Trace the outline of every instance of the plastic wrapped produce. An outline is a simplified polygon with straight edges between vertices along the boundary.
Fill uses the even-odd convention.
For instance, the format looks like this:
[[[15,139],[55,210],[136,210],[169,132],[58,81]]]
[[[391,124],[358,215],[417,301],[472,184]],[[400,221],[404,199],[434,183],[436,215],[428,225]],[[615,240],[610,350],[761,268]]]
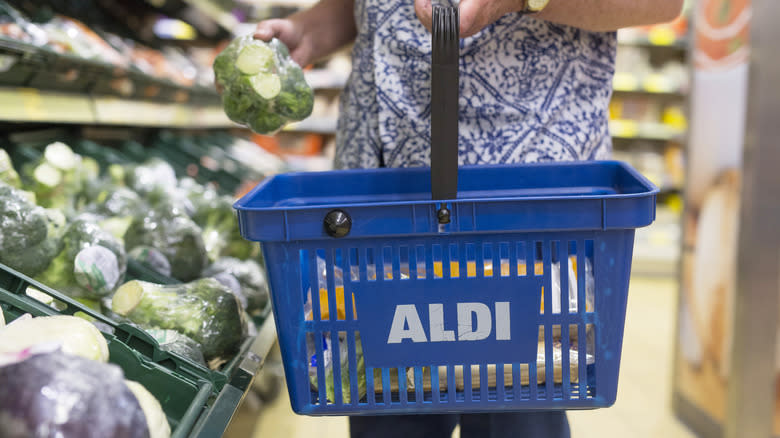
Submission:
[[[330,333],[326,331],[320,339],[322,343],[323,353],[323,368],[325,373],[326,395],[330,402],[335,402],[335,381],[333,367],[333,346]],[[341,384],[341,390],[344,403],[351,403],[352,397],[350,386],[348,345],[346,336],[340,334],[338,340]],[[356,374],[358,378],[358,394],[356,394],[358,400],[366,395],[366,376],[364,359],[359,335],[356,335]],[[307,348],[309,359],[309,377],[313,389],[318,390],[318,367],[316,351],[313,338],[307,338]]]
[[[65,353],[103,362],[108,360],[109,353],[106,340],[97,328],[83,319],[74,316],[62,315],[32,318],[29,314],[16,319],[0,330],[0,354],[17,352],[42,343],[56,344]]]
[[[32,355],[23,360],[0,367],[0,420],[0,436],[8,438],[50,437],[71,438],[146,438],[150,436],[144,412],[136,397],[125,383],[123,372],[119,367],[57,352]]]
[[[171,276],[171,268],[170,263],[165,255],[160,251],[154,248],[143,246],[137,246],[128,253],[128,258],[138,263],[142,266],[164,276],[169,277]]]
[[[60,252],[65,224],[65,217],[58,211],[44,209],[32,203],[26,193],[15,189],[0,182],[0,234],[0,262],[29,276],[35,276],[44,270],[55,256]]]
[[[19,189],[21,186],[21,181],[18,174],[13,167],[11,160],[8,154],[4,149],[0,149],[0,181],[13,187]]]
[[[131,251],[135,248],[140,246],[153,248],[161,252],[167,259],[170,264],[170,272],[172,276],[182,281],[189,281],[198,278],[203,270],[207,266],[208,260],[202,237],[202,230],[186,214],[175,208],[159,208],[153,208],[144,215],[137,216],[127,230],[124,239],[126,248]]]
[[[98,299],[110,295],[121,283],[125,275],[127,260],[122,243],[95,223],[82,219],[78,219],[68,225],[62,239],[63,248],[44,271],[35,277],[42,283],[75,297]]]
[[[152,158],[142,164],[135,166],[128,171],[126,175],[126,182],[128,186],[139,194],[144,195],[156,189],[161,189],[165,190],[176,186],[177,182],[175,171],[167,162],[157,158]]]
[[[204,271],[204,276],[215,276],[221,273],[226,273],[232,275],[238,282],[240,286],[242,294],[246,297],[247,301],[246,309],[250,314],[254,314],[263,310],[269,299],[269,291],[264,270],[258,263],[253,260],[242,261],[234,258],[225,257],[220,259]]]
[[[203,357],[210,363],[226,359],[236,353],[247,331],[242,309],[236,297],[224,286],[214,279],[208,278],[177,285],[163,285],[134,280],[124,284],[117,291],[112,300],[112,311],[145,328],[157,328],[175,330],[189,337],[202,346]]]
[[[200,345],[197,342],[175,330],[161,329],[148,329],[145,331],[156,340],[162,350],[177,354],[199,364],[206,365]]]
[[[253,131],[263,134],[273,133],[289,122],[302,120],[310,115],[313,107],[313,91],[305,80],[302,70],[290,57],[287,47],[276,38],[267,43],[254,39],[250,34],[233,40],[215,59],[213,65],[217,84],[223,88],[222,99],[225,112],[231,120],[250,127]]]

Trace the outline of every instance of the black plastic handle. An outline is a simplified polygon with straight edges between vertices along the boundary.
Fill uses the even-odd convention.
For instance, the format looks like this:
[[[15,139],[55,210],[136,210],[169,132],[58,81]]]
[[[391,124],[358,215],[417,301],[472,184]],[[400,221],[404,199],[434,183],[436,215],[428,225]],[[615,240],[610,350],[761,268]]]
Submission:
[[[433,6],[432,33],[431,107],[431,178],[432,200],[448,200],[457,198],[458,148],[459,53],[459,15],[457,7],[443,6]]]

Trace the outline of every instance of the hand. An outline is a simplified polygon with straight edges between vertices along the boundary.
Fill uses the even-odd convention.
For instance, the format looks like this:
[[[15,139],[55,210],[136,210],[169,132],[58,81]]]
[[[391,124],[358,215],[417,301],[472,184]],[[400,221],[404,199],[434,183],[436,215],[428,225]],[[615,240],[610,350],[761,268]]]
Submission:
[[[475,34],[487,26],[493,23],[508,13],[520,11],[524,8],[524,0],[461,0],[459,4],[460,25],[459,28],[461,38],[466,38]],[[431,0],[415,0],[415,11],[422,24],[430,31],[432,27],[432,9]]]
[[[289,18],[285,19],[272,19],[259,22],[257,28],[254,34],[254,38],[267,42],[274,38],[278,39],[288,47],[292,59],[298,63],[301,67],[305,67],[312,62],[313,47],[303,30],[303,26],[293,19]]]

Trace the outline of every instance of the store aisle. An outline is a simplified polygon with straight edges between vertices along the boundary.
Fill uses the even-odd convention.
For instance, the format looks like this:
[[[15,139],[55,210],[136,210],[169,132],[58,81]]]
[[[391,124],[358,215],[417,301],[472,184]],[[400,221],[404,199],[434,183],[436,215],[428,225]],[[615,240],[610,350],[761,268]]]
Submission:
[[[630,293],[618,401],[613,408],[593,411],[573,412],[569,414],[574,438],[653,438],[657,437],[686,438],[694,436],[671,414],[670,399],[673,337],[677,291],[676,279],[671,278],[655,279],[634,278]],[[347,420],[343,417],[323,418],[296,416],[290,409],[287,396],[285,391],[274,404],[265,407],[254,429],[254,436],[260,438],[312,438],[344,438],[348,436]],[[246,421],[245,417],[236,421]]]

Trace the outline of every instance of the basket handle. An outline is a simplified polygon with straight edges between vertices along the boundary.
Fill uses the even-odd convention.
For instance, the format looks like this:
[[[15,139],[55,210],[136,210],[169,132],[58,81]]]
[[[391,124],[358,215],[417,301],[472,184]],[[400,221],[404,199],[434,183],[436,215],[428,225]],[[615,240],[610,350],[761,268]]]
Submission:
[[[458,143],[459,55],[459,13],[456,7],[435,5],[432,12],[432,57],[431,80],[431,188],[433,200],[457,199],[458,158]],[[439,223],[449,223],[449,213],[444,206],[439,212]]]

